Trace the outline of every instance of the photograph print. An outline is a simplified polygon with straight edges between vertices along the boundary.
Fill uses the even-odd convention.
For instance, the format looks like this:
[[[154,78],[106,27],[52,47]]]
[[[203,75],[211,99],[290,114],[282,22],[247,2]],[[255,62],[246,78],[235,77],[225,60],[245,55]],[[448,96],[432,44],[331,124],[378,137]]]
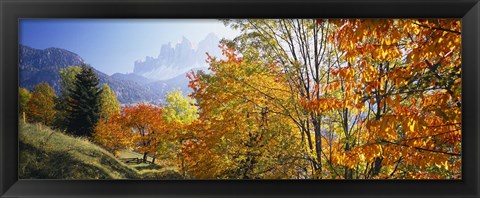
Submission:
[[[18,95],[19,179],[51,179],[74,180],[82,179],[189,180],[261,179],[368,180],[462,180],[462,93],[461,20],[452,18],[406,19],[99,19],[26,19],[19,19],[19,74]]]

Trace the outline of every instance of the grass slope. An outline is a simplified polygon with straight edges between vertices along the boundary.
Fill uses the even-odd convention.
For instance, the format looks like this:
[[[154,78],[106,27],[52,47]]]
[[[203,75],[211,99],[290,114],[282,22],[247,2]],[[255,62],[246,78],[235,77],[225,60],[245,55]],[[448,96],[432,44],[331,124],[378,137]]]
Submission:
[[[182,179],[181,175],[176,171],[174,167],[164,166],[165,165],[151,164],[147,164],[143,163],[139,164],[134,163],[130,163],[129,166],[137,170],[138,173],[141,174],[144,179],[154,179],[160,177],[160,178],[177,179]],[[121,158],[138,158],[142,160],[143,156],[142,154],[126,150],[125,150],[118,152],[118,156]],[[151,162],[153,158],[151,157],[147,157],[147,161]],[[156,163],[160,162],[157,158]]]
[[[138,165],[132,166],[127,165],[117,159],[109,152],[85,139],[73,137],[41,125],[21,123],[19,127],[19,144],[20,148],[19,159],[19,178],[22,179],[180,179],[179,174],[168,170],[163,170],[160,166],[148,167],[149,171],[142,170],[138,170]]]

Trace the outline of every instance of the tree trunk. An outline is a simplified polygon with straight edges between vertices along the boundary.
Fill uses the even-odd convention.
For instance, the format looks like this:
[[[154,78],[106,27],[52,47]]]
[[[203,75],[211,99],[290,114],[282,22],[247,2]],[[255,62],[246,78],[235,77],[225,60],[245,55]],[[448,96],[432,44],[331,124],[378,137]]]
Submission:
[[[315,147],[316,151],[317,163],[316,169],[320,174],[320,178],[322,175],[322,163],[321,161],[322,147],[321,130],[319,118],[316,118],[312,119],[314,127],[315,137]]]
[[[344,171],[345,171],[344,175],[344,179],[353,179],[353,169],[348,168],[350,167],[345,166]],[[350,145],[347,143],[346,142],[345,150],[347,153],[350,149]]]
[[[185,180],[186,177],[186,172],[185,168],[186,170],[185,163],[185,158],[184,160],[183,155],[181,159],[183,160],[181,160],[182,162],[181,167],[182,165],[182,175]]]
[[[349,142],[350,138],[348,123],[348,109],[346,108],[344,109],[343,110],[343,123],[342,123],[345,136],[346,140],[345,149],[344,148],[345,152],[347,152],[351,150]],[[353,170],[348,167],[345,167],[344,170],[345,171],[344,175],[344,179],[353,179]]]
[[[147,161],[147,154],[149,153],[145,152],[143,156],[143,163],[146,163]]]

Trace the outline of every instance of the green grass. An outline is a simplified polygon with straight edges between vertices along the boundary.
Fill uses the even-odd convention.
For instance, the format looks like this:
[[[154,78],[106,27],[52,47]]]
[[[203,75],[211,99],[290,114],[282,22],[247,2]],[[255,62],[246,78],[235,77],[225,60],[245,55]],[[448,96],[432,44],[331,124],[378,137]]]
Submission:
[[[133,163],[128,163],[128,165],[136,170],[138,174],[140,174],[142,178],[147,179],[165,178],[172,179],[182,179],[181,175],[172,167],[165,167],[161,165],[157,164],[162,162],[157,159],[156,158],[155,164],[147,163],[139,163],[141,164]],[[143,155],[139,153],[138,153],[132,151],[125,150],[118,152],[118,154],[117,154],[119,158],[136,158],[143,159]],[[149,156],[147,156],[147,161],[152,162],[153,158]]]
[[[118,157],[123,158],[138,158],[143,159],[143,155],[139,153],[137,153],[132,151],[124,150],[118,153]],[[153,158],[149,156],[147,156],[147,161],[152,162]]]
[[[21,123],[19,127],[19,144],[20,148],[19,159],[19,178],[22,179],[180,179],[179,174],[173,170],[168,170],[157,165],[147,164],[143,164],[127,165],[120,161],[107,151],[84,138],[78,138],[70,136],[41,125]]]

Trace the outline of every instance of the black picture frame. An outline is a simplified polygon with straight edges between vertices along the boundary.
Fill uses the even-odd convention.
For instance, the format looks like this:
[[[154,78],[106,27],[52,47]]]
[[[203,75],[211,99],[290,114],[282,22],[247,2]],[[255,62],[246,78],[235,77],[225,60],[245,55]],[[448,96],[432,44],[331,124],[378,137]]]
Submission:
[[[0,0],[0,155],[0,197],[191,197],[230,197],[414,197],[479,197],[480,137],[479,103],[480,29],[480,4],[478,0],[323,0],[236,0],[138,0]],[[254,180],[188,180],[184,181],[176,180],[53,180],[18,180],[18,62],[18,19],[23,18],[346,18],[462,18],[462,57],[463,63],[462,112],[463,116],[462,137],[462,155],[463,173],[462,180],[422,180],[418,181],[380,180]]]

